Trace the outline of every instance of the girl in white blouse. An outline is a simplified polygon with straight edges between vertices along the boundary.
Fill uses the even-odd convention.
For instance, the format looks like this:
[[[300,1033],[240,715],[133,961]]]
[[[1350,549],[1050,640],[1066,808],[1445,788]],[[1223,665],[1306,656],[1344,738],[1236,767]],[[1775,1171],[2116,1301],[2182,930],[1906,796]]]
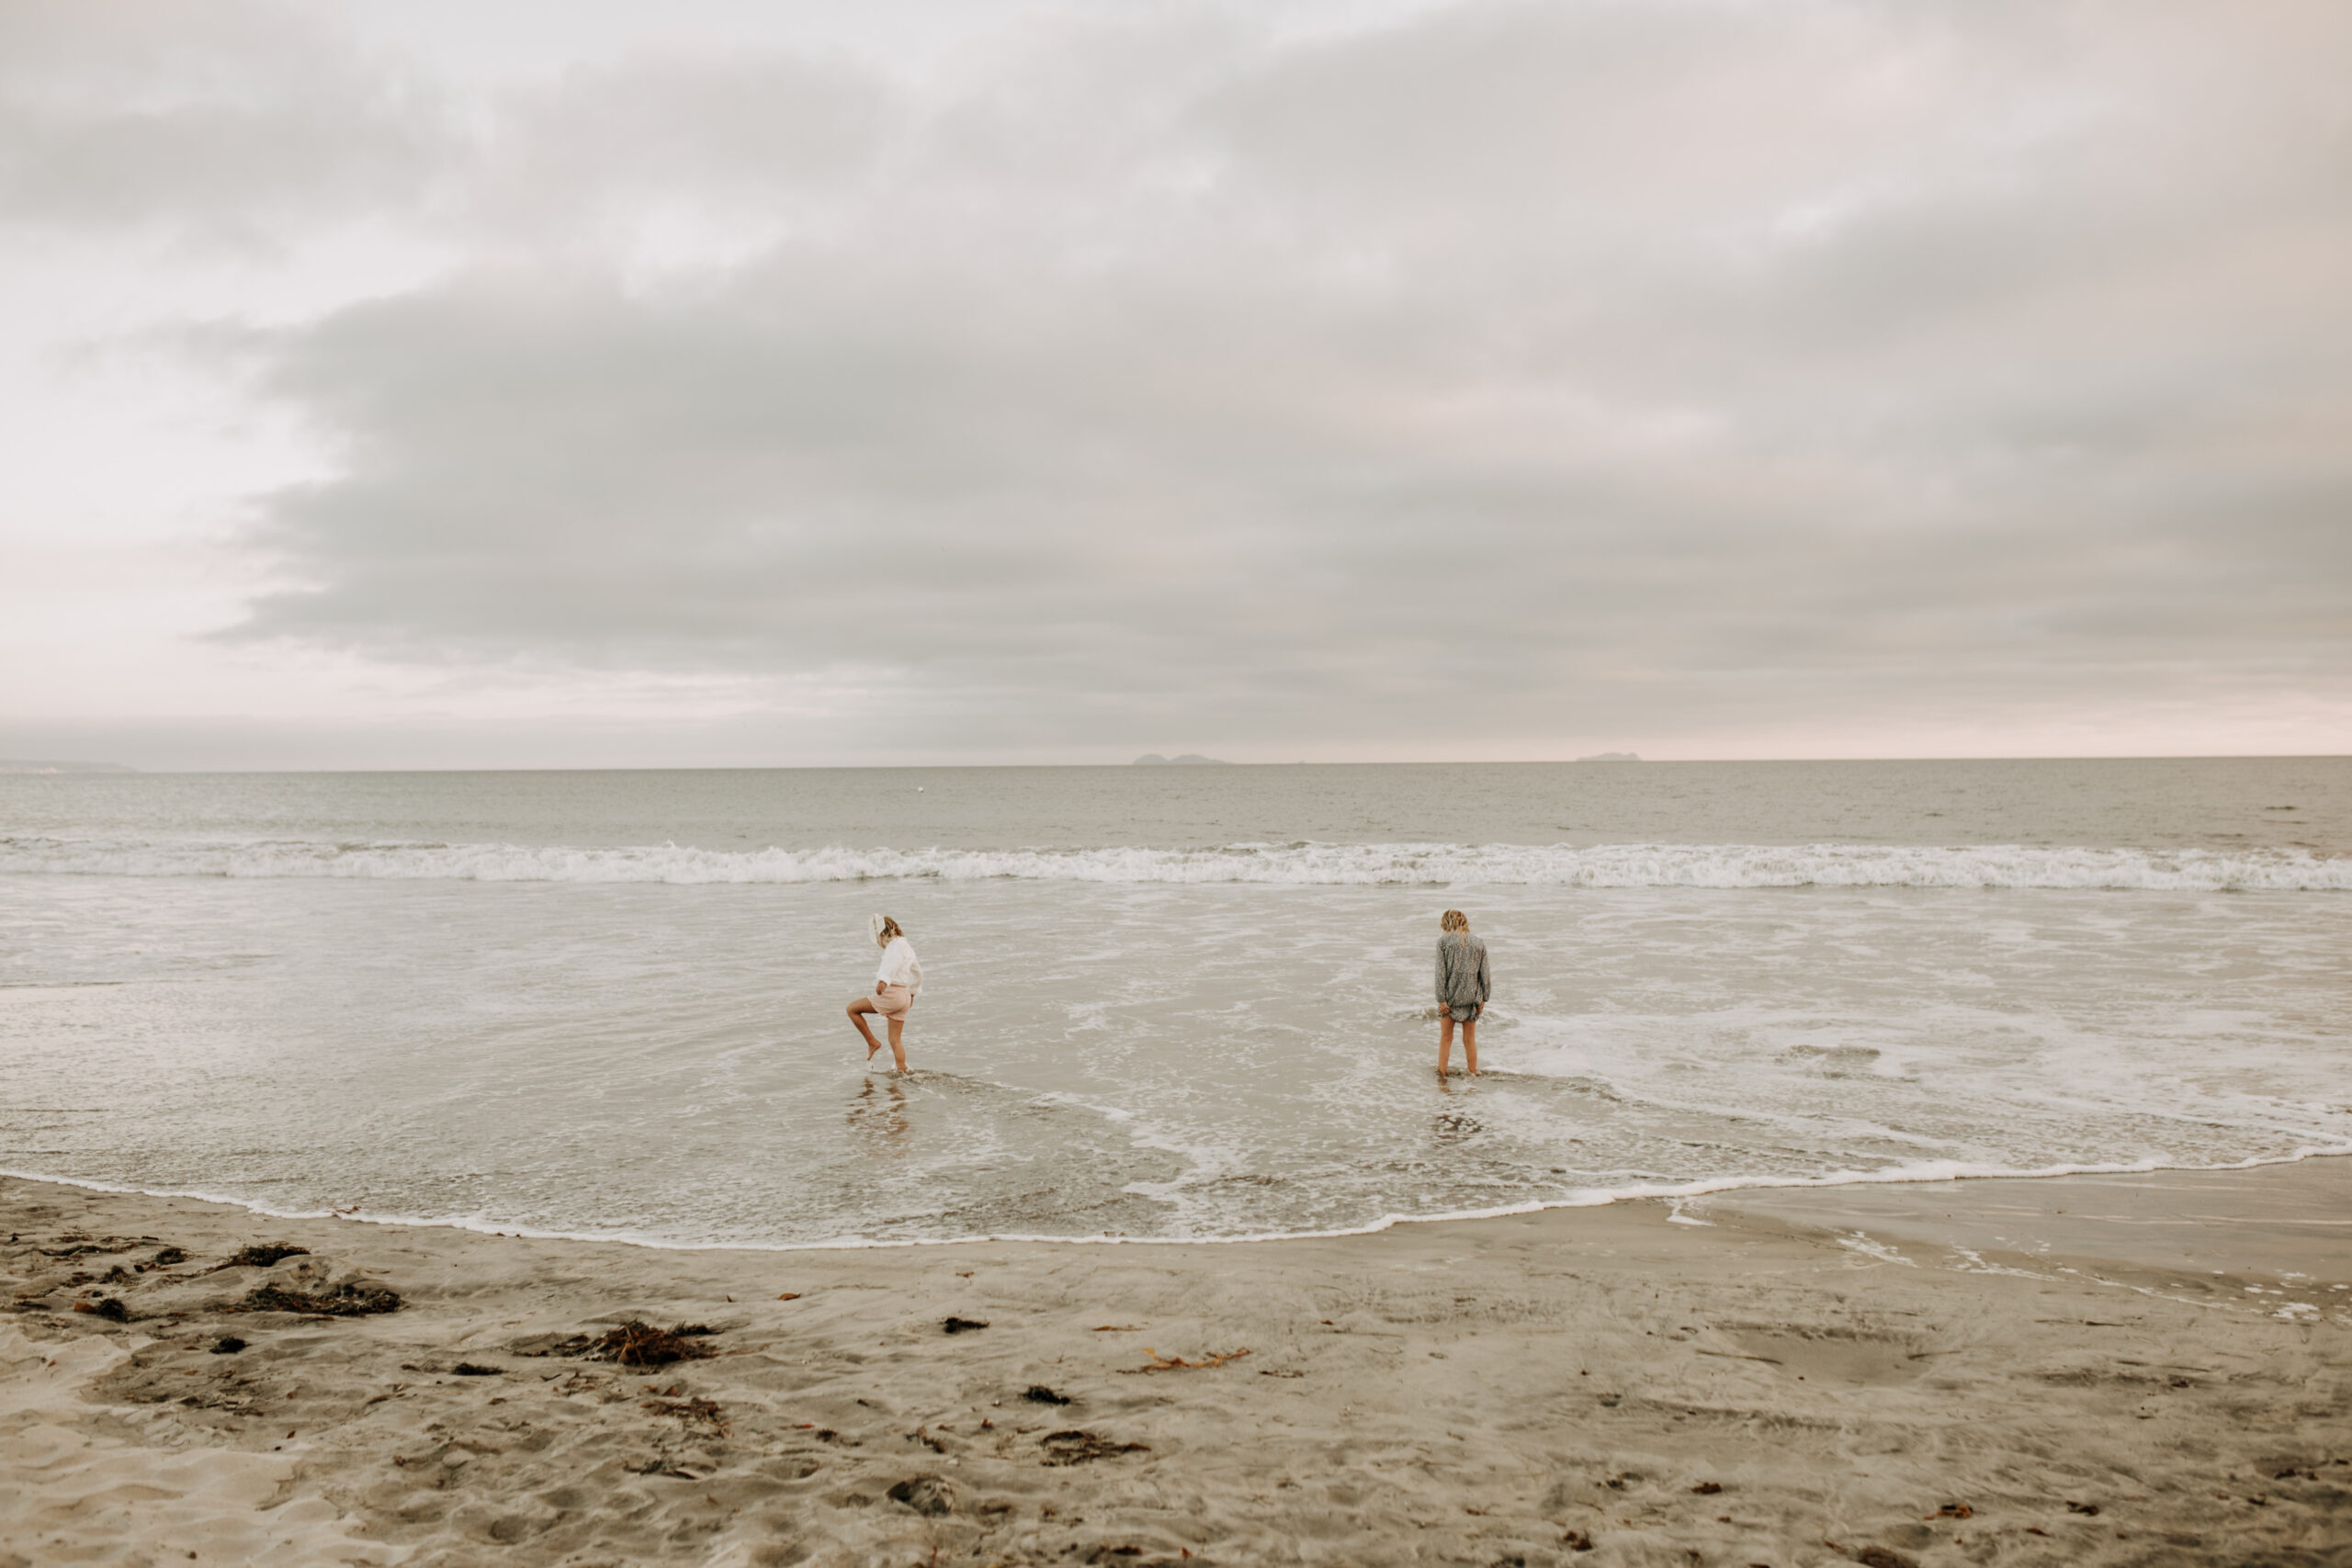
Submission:
[[[877,914],[870,919],[870,929],[876,943],[883,949],[872,994],[854,999],[847,1007],[847,1014],[867,1044],[867,1060],[881,1047],[862,1014],[876,1013],[887,1020],[888,1042],[898,1072],[908,1070],[902,1042],[904,1023],[922,982],[922,970],[914,950],[895,919]]]

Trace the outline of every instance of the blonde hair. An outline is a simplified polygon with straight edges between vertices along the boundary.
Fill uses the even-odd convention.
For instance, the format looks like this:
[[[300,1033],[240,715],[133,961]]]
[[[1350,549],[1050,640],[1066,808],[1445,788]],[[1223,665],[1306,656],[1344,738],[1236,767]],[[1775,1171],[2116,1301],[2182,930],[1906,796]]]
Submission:
[[[1445,911],[1442,919],[1442,931],[1468,932],[1469,925],[1466,916],[1457,908]]]
[[[895,919],[886,915],[874,915],[869,921],[870,928],[877,945],[886,945],[892,940],[903,936],[903,931]]]

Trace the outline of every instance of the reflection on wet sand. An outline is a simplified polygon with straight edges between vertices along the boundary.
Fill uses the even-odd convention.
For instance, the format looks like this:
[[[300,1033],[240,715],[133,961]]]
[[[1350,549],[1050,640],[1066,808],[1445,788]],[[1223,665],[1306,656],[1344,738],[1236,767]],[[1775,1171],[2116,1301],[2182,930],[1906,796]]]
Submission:
[[[1483,1124],[1467,1111],[1461,1103],[1456,1102],[1441,1109],[1433,1120],[1432,1133],[1439,1143],[1458,1144],[1475,1138],[1484,1132]],[[1451,1101],[1457,1091],[1447,1080],[1440,1079],[1441,1092]]]
[[[907,1097],[902,1086],[894,1080],[884,1083],[878,1095],[876,1082],[869,1077],[848,1109],[845,1121],[853,1134],[868,1153],[893,1158],[903,1158],[908,1151],[909,1122],[907,1114]]]

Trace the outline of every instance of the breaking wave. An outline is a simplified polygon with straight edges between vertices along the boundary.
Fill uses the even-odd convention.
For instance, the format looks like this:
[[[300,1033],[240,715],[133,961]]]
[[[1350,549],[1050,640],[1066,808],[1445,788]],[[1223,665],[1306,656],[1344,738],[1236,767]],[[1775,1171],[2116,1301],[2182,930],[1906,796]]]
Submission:
[[[2352,858],[2293,850],[2215,851],[1997,846],[1518,845],[1247,843],[1208,849],[1114,848],[992,850],[822,848],[722,852],[672,845],[615,848],[300,840],[152,840],[0,836],[0,874],[667,884],[797,884],[885,879],[1002,879],[1129,884],[1250,884],[1315,886],[1511,885],[1608,887],[1773,888],[1778,887],[2063,888],[2182,891],[2352,891]]]

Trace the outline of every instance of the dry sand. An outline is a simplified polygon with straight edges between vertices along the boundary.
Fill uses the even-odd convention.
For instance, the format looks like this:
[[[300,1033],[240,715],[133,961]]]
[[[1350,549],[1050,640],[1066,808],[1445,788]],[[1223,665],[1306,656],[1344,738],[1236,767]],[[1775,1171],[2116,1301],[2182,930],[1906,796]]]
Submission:
[[[2352,1563],[2352,1290],[2344,1235],[2352,1160],[2232,1176],[1799,1192],[1399,1227],[1374,1236],[1235,1246],[972,1245],[857,1252],[684,1252],[262,1217],[222,1206],[0,1180],[10,1314],[0,1317],[0,1563],[536,1564],[1432,1563],[1520,1564]],[[637,1369],[561,1353],[562,1342],[633,1319],[710,1325],[710,1358]],[[260,1288],[366,1305],[374,1285],[399,1292],[398,1312],[352,1316],[238,1309]],[[2219,1262],[2233,1229],[2259,1235],[2267,1273]],[[309,1248],[271,1267],[220,1265],[261,1241]],[[107,1298],[129,1322],[72,1309]]]

